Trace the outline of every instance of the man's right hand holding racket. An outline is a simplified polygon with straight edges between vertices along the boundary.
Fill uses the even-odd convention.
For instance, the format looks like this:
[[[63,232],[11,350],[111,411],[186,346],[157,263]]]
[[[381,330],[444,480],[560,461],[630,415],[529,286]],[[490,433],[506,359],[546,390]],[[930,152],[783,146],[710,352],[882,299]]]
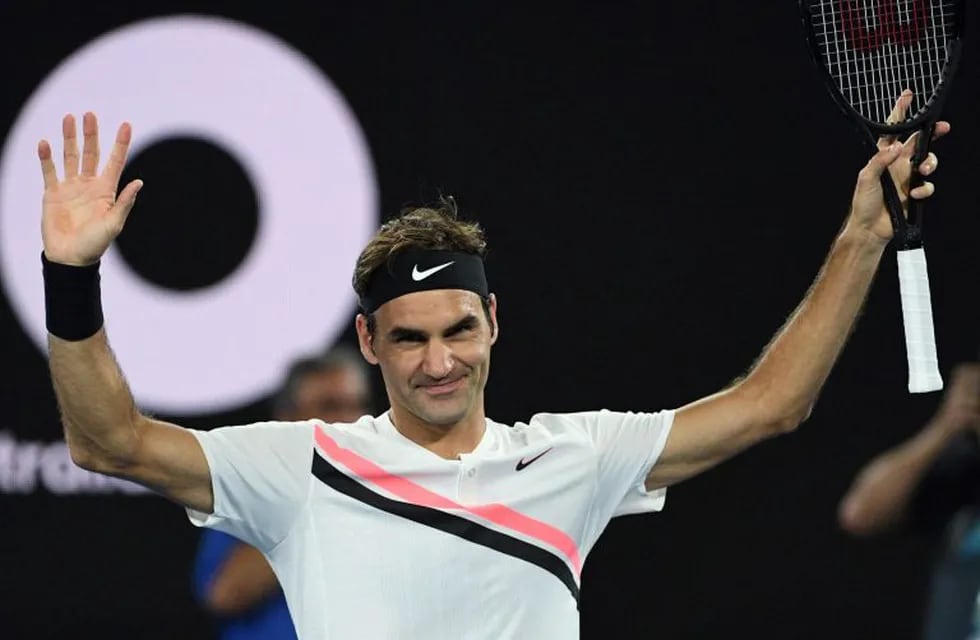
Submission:
[[[879,239],[883,250],[895,234],[885,202],[880,180],[882,173],[887,169],[898,188],[903,207],[907,214],[908,198],[923,199],[930,197],[934,191],[934,185],[927,181],[909,193],[909,186],[911,174],[911,163],[919,133],[915,132],[903,142],[891,137],[880,137],[878,143],[879,152],[873,156],[859,174],[853,196],[851,210],[847,223],[851,232],[870,233],[872,238]],[[902,122],[913,96],[911,91],[905,90],[897,102],[889,120],[893,122]],[[919,167],[920,175],[927,176],[932,174],[938,166],[938,158],[931,151]],[[949,122],[940,121],[935,126],[933,140],[946,135],[950,129]]]
[[[795,311],[740,382],[720,392],[681,407],[676,413],[671,433],[661,457],[647,478],[646,485],[650,490],[671,485],[702,472],[765,438],[793,429],[809,416],[821,389],[851,331],[884,252],[894,233],[880,180],[885,171],[890,171],[906,208],[909,198],[928,199],[936,190],[929,181],[909,191],[911,172],[910,162],[918,135],[914,134],[904,141],[881,138],[878,151],[858,173],[848,217],[815,281]],[[904,92],[893,108],[893,118],[903,118],[912,96]],[[931,152],[919,166],[923,176],[933,174],[939,161]],[[951,129],[947,122],[938,122],[933,137],[941,137]]]

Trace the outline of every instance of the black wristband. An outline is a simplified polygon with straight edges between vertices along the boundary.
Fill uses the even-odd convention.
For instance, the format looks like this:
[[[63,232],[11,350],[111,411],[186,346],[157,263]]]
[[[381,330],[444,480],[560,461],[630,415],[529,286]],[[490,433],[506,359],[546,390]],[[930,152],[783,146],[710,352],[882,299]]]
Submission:
[[[46,324],[48,332],[59,338],[71,341],[79,341],[92,336],[103,326],[104,320],[101,302],[99,263],[86,266],[74,266],[51,262],[41,253],[44,283]]]

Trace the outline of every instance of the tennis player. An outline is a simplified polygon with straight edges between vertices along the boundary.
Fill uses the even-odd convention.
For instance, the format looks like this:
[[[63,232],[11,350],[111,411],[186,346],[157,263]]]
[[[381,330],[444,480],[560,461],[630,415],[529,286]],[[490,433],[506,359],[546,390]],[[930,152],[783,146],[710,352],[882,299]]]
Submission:
[[[667,487],[702,472],[762,440],[794,429],[807,417],[851,329],[892,233],[878,178],[886,169],[906,185],[914,139],[903,144],[886,140],[858,175],[850,211],[819,273],[801,303],[742,378],[721,391],[678,408],[649,413],[614,412],[542,413],[510,426],[485,416],[484,396],[493,346],[499,337],[498,302],[484,275],[484,237],[478,224],[461,220],[453,206],[413,209],[384,224],[359,256],[352,280],[362,308],[355,324],[363,357],[380,367],[391,408],[347,425],[319,421],[267,422],[199,431],[159,421],[140,413],[109,347],[100,302],[99,259],[122,228],[143,182],[135,180],[116,193],[132,135],[129,123],[121,125],[104,171],[100,171],[96,115],[85,113],[81,154],[73,116],[63,118],[64,170],[59,179],[49,143],[41,141],[38,149],[43,175],[43,266],[51,372],[72,457],[80,467],[142,483],[186,508],[192,523],[226,532],[262,550],[280,579],[299,638],[425,639],[579,638],[579,590],[583,562],[612,517],[662,509]],[[910,196],[928,198],[935,189],[928,181]],[[928,176],[938,163],[931,153],[920,168]]]

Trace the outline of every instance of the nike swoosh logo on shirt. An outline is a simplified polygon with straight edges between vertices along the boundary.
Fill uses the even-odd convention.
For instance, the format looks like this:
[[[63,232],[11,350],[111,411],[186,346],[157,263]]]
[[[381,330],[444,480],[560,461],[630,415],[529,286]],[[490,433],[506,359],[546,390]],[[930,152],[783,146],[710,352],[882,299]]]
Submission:
[[[534,462],[553,449],[549,447],[549,448],[545,450],[537,455],[529,459],[522,459],[518,461],[515,470],[520,471]]]
[[[412,277],[413,281],[422,281],[435,273],[455,263],[451,261],[419,272],[417,264],[413,266]]]

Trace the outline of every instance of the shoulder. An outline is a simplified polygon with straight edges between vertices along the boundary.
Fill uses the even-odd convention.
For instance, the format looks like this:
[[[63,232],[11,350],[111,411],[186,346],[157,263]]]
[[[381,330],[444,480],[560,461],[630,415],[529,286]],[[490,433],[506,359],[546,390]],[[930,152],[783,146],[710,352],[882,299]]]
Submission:
[[[585,436],[589,423],[597,421],[600,411],[591,412],[553,413],[543,412],[534,414],[525,422],[517,422],[511,426],[494,423],[498,429],[503,429],[511,438],[520,438],[533,440],[543,436],[555,437],[560,436]]]
[[[386,433],[383,422],[383,417],[377,416],[365,415],[350,423],[329,423],[318,419],[314,419],[306,422],[312,428],[312,437],[316,440],[322,440],[324,436],[334,439],[347,442],[375,438]]]
[[[586,439],[591,441],[606,440],[622,435],[637,433],[649,435],[668,431],[672,423],[674,410],[651,412],[614,411],[606,409],[601,410],[564,413],[537,413],[528,422],[515,424],[512,430],[515,437],[525,437],[529,439],[541,434],[547,434],[551,437],[565,437],[573,439]]]
[[[514,425],[514,429],[537,430],[544,430],[556,433],[564,433],[585,432],[600,425],[620,423],[625,420],[636,419],[641,419],[645,416],[655,416],[659,414],[651,414],[614,411],[607,409],[561,413],[549,413],[545,412],[534,414],[527,423],[518,423]]]
[[[320,442],[326,437],[345,442],[363,437],[369,434],[376,434],[378,429],[375,418],[371,416],[364,416],[353,423],[327,423],[317,419],[294,421],[261,421],[246,424],[223,426],[207,430],[191,430],[206,450],[217,448],[227,449],[281,451],[312,451],[314,443]]]

